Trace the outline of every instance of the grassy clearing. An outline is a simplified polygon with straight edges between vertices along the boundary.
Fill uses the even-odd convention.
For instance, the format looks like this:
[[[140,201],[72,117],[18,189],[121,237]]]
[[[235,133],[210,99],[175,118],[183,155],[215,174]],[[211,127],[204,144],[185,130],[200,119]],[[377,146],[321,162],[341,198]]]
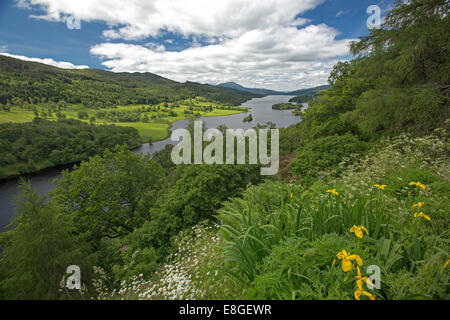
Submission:
[[[243,110],[213,103],[201,98],[179,101],[178,103],[162,104],[155,106],[134,105],[122,106],[117,106],[117,108],[109,108],[103,109],[89,108],[79,104],[68,105],[62,112],[69,119],[76,119],[84,122],[89,123],[89,118],[95,117],[95,124],[103,124],[108,125],[113,124],[126,127],[132,127],[137,129],[144,142],[152,141],[154,142],[166,139],[169,136],[172,123],[177,121],[194,117],[194,114],[184,114],[187,110],[200,116],[205,117],[227,116],[244,112]],[[141,112],[141,116],[151,119],[147,122],[112,121],[108,119],[100,118],[96,117],[98,111],[111,112],[132,112],[145,107],[150,107],[155,108],[155,111]],[[35,117],[35,111],[13,106],[10,112],[0,111],[0,123],[23,123],[32,121]],[[41,116],[43,112],[48,113],[49,106],[45,105],[37,105],[36,110]],[[56,112],[51,115],[46,114],[45,119],[53,121],[57,121]],[[87,112],[88,118],[80,120],[78,112]],[[163,115],[165,117],[157,121],[151,118],[155,117]],[[169,116],[165,111],[160,110],[169,110],[175,113]],[[206,110],[206,108],[212,108],[212,110]]]
[[[167,138],[169,134],[169,130],[171,125],[167,124],[151,123],[134,123],[131,122],[127,123],[116,123],[116,125],[127,127],[131,127],[137,129],[139,132],[139,134],[143,140],[143,142],[147,142],[151,140],[152,142],[159,141],[163,140]]]

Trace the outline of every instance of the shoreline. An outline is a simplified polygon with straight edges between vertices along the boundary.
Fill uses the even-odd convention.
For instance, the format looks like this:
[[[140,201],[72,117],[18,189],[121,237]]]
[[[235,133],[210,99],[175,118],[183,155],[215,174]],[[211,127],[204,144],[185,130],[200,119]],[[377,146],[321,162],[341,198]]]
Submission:
[[[165,137],[165,138],[152,141],[152,143],[155,143],[167,140],[171,135],[172,129],[174,124],[180,121],[196,119],[204,117],[205,118],[216,118],[227,117],[239,114],[247,113],[251,112],[251,108],[247,108],[247,111],[235,111],[237,112],[231,114],[218,116],[216,115],[203,115],[199,117],[189,117],[177,120],[170,123],[170,127],[168,129],[168,133]],[[147,144],[150,142],[146,142],[141,145]],[[139,148],[140,146],[137,147],[132,150]]]

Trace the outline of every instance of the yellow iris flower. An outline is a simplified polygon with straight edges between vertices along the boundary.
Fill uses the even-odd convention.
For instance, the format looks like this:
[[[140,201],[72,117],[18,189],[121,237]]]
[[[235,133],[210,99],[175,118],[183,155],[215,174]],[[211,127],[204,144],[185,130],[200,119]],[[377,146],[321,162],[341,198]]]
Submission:
[[[450,263],[450,260],[447,260],[444,266],[444,270]]]
[[[381,185],[375,184],[374,186],[382,190],[383,190],[389,186],[385,185]]]
[[[430,221],[431,221],[431,218],[427,215],[422,212],[418,213],[415,213],[414,216],[416,218],[418,218],[422,217],[427,220]]]
[[[420,182],[411,182],[410,185],[412,186],[416,186],[424,190],[426,189],[426,186]]]
[[[363,288],[363,284],[365,283],[369,285],[374,286],[370,279],[367,277],[363,277],[361,273],[360,269],[357,265],[357,277],[356,275],[357,283],[357,288],[355,292],[355,299],[360,301],[361,297],[361,296],[365,296],[369,298],[371,300],[375,300],[375,298],[372,294],[367,291],[366,292]]]
[[[292,194],[291,192],[290,197],[293,198],[294,196],[293,192]]]
[[[326,193],[330,193],[337,196],[340,194],[335,190],[337,189],[333,189],[331,190],[327,190]]]
[[[413,208],[422,208],[425,203],[423,202],[419,202],[418,204],[415,204],[414,203]]]
[[[375,300],[375,298],[372,294],[368,292],[363,289],[363,281],[359,280],[357,282],[357,288],[355,292],[355,299],[357,300],[361,300],[361,296],[365,296],[369,298],[371,300]]]
[[[355,233],[356,236],[361,239],[363,238],[364,232],[362,231],[365,231],[367,235],[369,234],[367,229],[363,226],[359,226],[354,225],[350,230],[351,233]]]
[[[374,287],[374,285],[371,280],[367,277],[363,277],[360,270],[359,266],[357,266],[357,276],[355,277],[357,280],[357,285],[360,280],[362,284],[363,283],[367,283],[366,284],[371,286]],[[362,290],[362,285],[361,288]]]
[[[337,254],[337,258],[342,261],[342,269],[344,272],[348,272],[354,269],[354,265],[352,261],[356,261],[357,265],[362,266],[363,262],[359,255],[350,255],[350,253],[347,253],[345,249]]]

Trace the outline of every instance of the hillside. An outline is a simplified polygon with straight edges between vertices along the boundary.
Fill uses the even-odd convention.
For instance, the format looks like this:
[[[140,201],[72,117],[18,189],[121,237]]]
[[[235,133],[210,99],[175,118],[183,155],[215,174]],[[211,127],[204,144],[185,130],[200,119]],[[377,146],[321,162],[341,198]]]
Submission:
[[[270,95],[292,95],[297,97],[292,98],[291,102],[295,102],[300,103],[306,102],[317,96],[319,92],[330,88],[330,85],[324,85],[312,88],[302,89],[297,90],[288,92],[289,91],[276,91],[267,89],[257,88],[248,88],[238,84],[234,82],[226,82],[228,83],[223,83],[216,86],[216,87],[227,88],[237,90],[243,92],[247,92],[251,93],[265,96]]]
[[[86,106],[93,106],[102,107],[116,105],[122,105],[169,102],[202,96],[220,103],[231,105],[238,105],[250,99],[259,96],[251,93],[231,89],[193,83],[180,83],[149,73],[116,73],[108,71],[95,69],[73,70],[62,69],[38,63],[24,61],[0,55],[0,103],[5,104],[14,98],[25,102],[36,103],[49,100],[54,102],[65,101],[69,103],[80,103]]]
[[[305,94],[320,91],[326,90],[327,89],[332,87],[329,85],[322,85],[324,86],[320,86],[306,89],[302,89],[290,92],[288,93],[291,95],[299,96]]]
[[[267,96],[268,95],[284,95],[285,93],[277,91],[265,89],[257,88],[247,88],[233,82],[226,82],[228,83],[223,83],[216,86],[219,87],[233,89],[238,90],[244,92],[248,92],[254,94]]]

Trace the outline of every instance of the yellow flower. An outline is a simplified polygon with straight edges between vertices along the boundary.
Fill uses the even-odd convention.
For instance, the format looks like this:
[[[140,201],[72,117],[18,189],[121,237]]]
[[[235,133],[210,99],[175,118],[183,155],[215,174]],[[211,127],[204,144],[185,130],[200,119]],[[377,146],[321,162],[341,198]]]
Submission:
[[[327,190],[326,193],[330,193],[337,196],[340,194],[335,190],[337,189],[333,189],[331,190]]]
[[[291,192],[290,197],[293,198],[294,196],[293,192],[292,194]]]
[[[416,186],[424,190],[426,189],[426,186],[420,182],[411,182],[410,185],[412,186]]]
[[[332,267],[334,267],[336,263],[336,259],[334,259],[332,263]],[[449,259],[449,261],[450,261],[450,260]]]
[[[444,270],[450,263],[450,260],[447,260],[444,266]]]
[[[351,233],[355,233],[356,236],[361,239],[363,238],[364,232],[362,231],[365,231],[367,235],[369,234],[367,229],[363,226],[356,227],[358,226],[354,225],[350,230]]]
[[[415,204],[414,203],[413,208],[422,208],[425,203],[423,202],[419,202],[418,204]]]
[[[371,280],[367,277],[362,277],[362,275],[359,266],[357,266],[357,276],[356,276],[358,288],[361,288],[362,291],[362,284],[365,283],[370,286],[374,287],[374,285]]]
[[[373,287],[373,285],[367,277],[362,277],[360,271],[358,267],[358,269],[357,284],[357,288],[355,292],[355,298],[356,300],[360,300],[361,298],[361,296],[365,296],[369,298],[371,300],[375,300],[375,298],[372,294],[367,291],[366,292],[363,288],[364,281],[367,283],[365,284],[370,283]]]
[[[381,185],[375,184],[374,186],[382,190],[383,190],[389,186],[385,185]]]
[[[342,269],[344,272],[348,272],[354,269],[354,265],[352,261],[356,261],[356,262],[359,266],[363,266],[363,262],[359,255],[351,255],[344,250],[337,254],[337,258],[342,261]]]
[[[422,212],[418,213],[415,213],[414,216],[416,218],[418,218],[422,217],[427,220],[430,221],[431,221],[431,218],[427,215]]]
[[[361,289],[360,289],[359,285],[362,285],[362,281],[358,286],[357,290],[355,292],[355,299],[357,300],[361,300],[361,296],[366,296],[371,300],[375,300],[375,297],[370,293]]]

